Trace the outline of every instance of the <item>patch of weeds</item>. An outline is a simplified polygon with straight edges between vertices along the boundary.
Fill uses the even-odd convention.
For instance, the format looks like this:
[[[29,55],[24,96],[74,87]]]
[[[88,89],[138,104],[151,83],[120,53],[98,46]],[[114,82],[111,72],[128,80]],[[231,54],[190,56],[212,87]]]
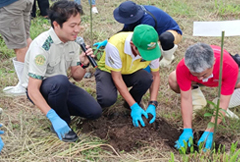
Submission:
[[[99,160],[98,156],[100,155],[102,151],[103,151],[101,147],[94,147],[94,148],[83,151],[81,153],[84,157],[86,160],[96,161]]]
[[[94,52],[95,58],[95,60],[99,61],[101,58],[104,52],[104,49],[102,48],[97,49],[96,45],[95,47],[94,45],[92,48]]]
[[[223,16],[224,15],[228,14],[232,14],[236,15],[234,14],[239,14],[240,12],[240,5],[236,4],[226,4],[222,1],[224,0],[219,1],[215,0],[215,7],[218,11],[219,15]]]

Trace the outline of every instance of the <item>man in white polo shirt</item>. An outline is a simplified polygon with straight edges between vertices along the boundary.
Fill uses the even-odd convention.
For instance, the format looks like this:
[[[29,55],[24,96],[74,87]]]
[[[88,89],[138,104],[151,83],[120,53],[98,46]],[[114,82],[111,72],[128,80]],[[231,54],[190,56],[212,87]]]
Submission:
[[[59,139],[68,142],[76,141],[78,137],[74,131],[69,126],[71,120],[70,115],[79,116],[91,119],[95,119],[101,116],[102,109],[93,97],[83,89],[69,82],[67,75],[67,71],[70,67],[71,72],[71,76],[75,81],[80,81],[83,77],[89,64],[89,61],[85,55],[93,55],[92,49],[87,47],[87,51],[79,56],[80,50],[80,46],[75,41],[80,30],[81,16],[82,10],[79,5],[71,1],[58,1],[51,6],[49,12],[49,18],[51,21],[52,28],[49,30],[41,34],[36,38],[33,41],[26,55],[22,81],[23,79],[23,87],[27,87],[27,95],[32,102],[45,114],[52,124],[51,129],[58,135]]]

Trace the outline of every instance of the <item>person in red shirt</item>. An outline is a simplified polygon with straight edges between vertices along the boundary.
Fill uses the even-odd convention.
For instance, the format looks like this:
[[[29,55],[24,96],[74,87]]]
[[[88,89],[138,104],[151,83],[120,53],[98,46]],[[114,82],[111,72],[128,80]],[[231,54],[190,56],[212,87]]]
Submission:
[[[181,108],[183,123],[183,132],[176,143],[175,147],[178,149],[185,146],[183,141],[187,142],[189,147],[190,147],[189,141],[191,137],[193,140],[192,123],[192,116],[194,104],[194,99],[192,96],[192,92],[196,86],[199,92],[201,92],[198,86],[203,85],[209,87],[218,87],[220,65],[221,47],[212,45],[211,46],[203,43],[198,43],[191,46],[186,50],[185,57],[181,60],[177,66],[176,70],[172,72],[169,76],[169,84],[172,90],[176,92],[181,94]],[[234,60],[230,54],[225,50],[223,52],[222,84],[221,89],[220,103],[219,107],[226,110],[228,109],[229,103],[230,100],[235,88],[240,88],[239,69],[238,64]],[[213,137],[214,128],[207,128],[199,140],[198,145],[201,143],[205,143],[205,149],[211,149]],[[211,122],[213,122],[216,120],[212,117]],[[219,118],[218,125],[221,121]],[[222,111],[223,115],[226,113]]]

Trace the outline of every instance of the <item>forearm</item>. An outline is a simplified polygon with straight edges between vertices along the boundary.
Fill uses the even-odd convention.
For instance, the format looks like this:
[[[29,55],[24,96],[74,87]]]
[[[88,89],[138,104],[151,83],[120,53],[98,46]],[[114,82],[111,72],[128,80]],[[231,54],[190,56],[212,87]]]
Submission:
[[[82,79],[84,76],[86,72],[86,69],[84,69],[80,66],[79,65],[76,69],[75,68],[73,72],[72,70],[72,77],[75,81],[79,81],[82,80]]]
[[[30,98],[37,107],[46,115],[47,113],[51,108],[47,103],[45,99],[43,97],[39,90],[34,90],[28,89],[28,94]]]
[[[192,105],[191,90],[187,91],[181,91],[181,110],[183,122],[183,128],[192,128],[192,114],[193,110]]]
[[[150,88],[150,101],[157,101],[157,99],[160,83],[160,76],[159,75],[157,76],[153,76],[153,82]]]
[[[181,106],[182,107],[181,110],[183,122],[183,128],[192,128],[192,114],[193,110],[192,109],[192,105],[190,104],[186,104],[182,103]]]
[[[137,102],[133,99],[133,98],[129,92],[127,87],[123,80],[121,79],[114,79],[114,84],[115,82],[116,87],[121,95],[126,101],[129,105],[130,106],[131,106],[135,103]]]

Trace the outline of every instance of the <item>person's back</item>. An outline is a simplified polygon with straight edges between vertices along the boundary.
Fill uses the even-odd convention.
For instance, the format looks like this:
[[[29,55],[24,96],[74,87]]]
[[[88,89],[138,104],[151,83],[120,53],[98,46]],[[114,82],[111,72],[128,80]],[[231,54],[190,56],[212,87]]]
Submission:
[[[140,24],[146,24],[154,27],[156,30],[159,36],[164,32],[168,30],[175,30],[180,34],[182,34],[182,32],[179,26],[173,18],[168,14],[159,8],[149,5],[142,5],[140,6],[145,8],[143,10],[149,11],[144,13],[142,18],[135,23],[131,24],[125,24],[123,30],[124,31],[133,31],[136,26]]]
[[[146,24],[152,26],[157,31],[159,38],[163,58],[160,62],[160,66],[164,67],[170,65],[172,61],[175,57],[173,54],[177,50],[178,46],[178,45],[182,39],[182,32],[175,20],[168,15],[167,13],[156,7],[155,6],[139,5],[131,1],[125,1],[120,4],[113,12],[113,13],[115,20],[124,25],[123,29],[118,32],[127,31],[132,31],[136,28],[135,27],[141,24]],[[104,41],[95,43],[94,45],[97,45],[97,49],[102,46],[106,46],[107,40]]]
[[[0,8],[3,7],[4,7],[13,3],[19,0],[1,0],[0,3]]]

